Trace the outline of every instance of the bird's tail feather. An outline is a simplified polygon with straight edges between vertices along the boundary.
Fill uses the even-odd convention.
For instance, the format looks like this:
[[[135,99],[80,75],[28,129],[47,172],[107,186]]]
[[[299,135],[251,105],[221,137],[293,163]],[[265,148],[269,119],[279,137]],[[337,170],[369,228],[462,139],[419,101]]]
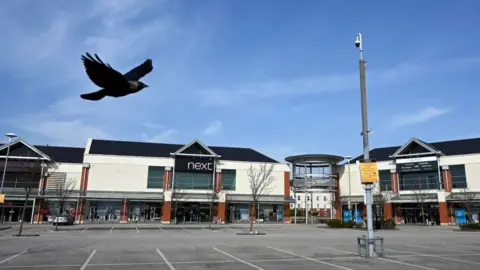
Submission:
[[[95,101],[99,100],[105,97],[106,96],[105,89],[101,89],[101,90],[94,92],[83,94],[81,96],[82,99],[90,100]]]

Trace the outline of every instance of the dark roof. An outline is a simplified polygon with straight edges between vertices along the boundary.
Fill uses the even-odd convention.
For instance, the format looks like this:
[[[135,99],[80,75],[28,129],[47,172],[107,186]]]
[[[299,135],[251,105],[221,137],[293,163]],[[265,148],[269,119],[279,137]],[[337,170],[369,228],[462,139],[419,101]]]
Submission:
[[[469,139],[463,139],[457,140],[428,143],[427,144],[440,151],[445,155],[458,155],[473,154],[480,153],[480,138],[471,138]],[[370,151],[370,158],[375,160],[380,161],[390,160],[389,156],[396,152],[401,146],[392,146],[394,147],[375,148]],[[363,158],[363,154],[350,161],[354,162],[359,159]]]
[[[47,155],[56,162],[67,163],[83,163],[83,157],[85,149],[86,148],[70,147],[53,146],[37,145],[33,145],[40,151]]]
[[[184,146],[180,144],[151,143],[145,142],[117,141],[93,139],[91,145],[89,154],[117,155],[122,156],[154,157],[170,157],[170,154],[175,152]],[[227,147],[213,146],[208,146],[212,151],[221,156],[221,160],[261,162],[279,163],[277,161],[250,148]]]

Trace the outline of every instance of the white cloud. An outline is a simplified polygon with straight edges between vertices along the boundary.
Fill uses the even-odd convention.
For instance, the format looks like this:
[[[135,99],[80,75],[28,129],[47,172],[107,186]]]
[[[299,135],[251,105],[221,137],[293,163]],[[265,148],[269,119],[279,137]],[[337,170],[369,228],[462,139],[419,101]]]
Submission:
[[[419,111],[403,114],[399,114],[394,116],[391,122],[391,126],[396,127],[413,125],[423,123],[433,119],[445,115],[453,110],[450,108],[437,108],[432,106],[428,106]]]
[[[79,120],[67,121],[28,121],[28,120],[22,123],[21,128],[29,132],[36,133],[43,135],[47,141],[54,144],[84,146],[86,143],[87,138],[108,139],[115,139],[112,135],[98,127],[90,125]]]
[[[290,97],[340,91],[350,90],[359,88],[359,72],[351,72],[292,79],[293,80],[273,80],[226,87],[218,87],[197,92],[196,98],[199,98],[204,106],[239,106],[247,102],[253,102],[261,100],[287,96]],[[367,83],[368,87],[375,87],[402,82],[406,82],[421,76],[436,69],[437,63],[417,61],[408,61],[384,70],[372,69],[367,69]],[[456,69],[471,65],[478,62],[478,58],[453,58],[445,60],[444,65],[448,69]]]
[[[177,132],[176,131],[172,129],[170,129],[160,133],[162,134],[155,135],[152,137],[150,137],[144,133],[142,134],[142,138],[144,141],[161,143],[165,143],[171,140],[173,135]]]
[[[0,14],[0,31],[10,38],[0,43],[0,50],[8,53],[0,54],[0,71],[22,80],[22,85],[16,85],[16,92],[23,96],[41,92],[44,97],[30,111],[10,117],[12,125],[30,133],[44,137],[51,143],[76,144],[82,136],[84,142],[88,137],[110,137],[114,133],[128,132],[141,121],[152,121],[152,112],[165,103],[165,90],[156,91],[162,88],[163,79],[161,75],[164,69],[175,72],[171,65],[166,64],[167,56],[173,58],[182,58],[186,49],[188,54],[196,43],[191,33],[197,27],[179,20],[163,8],[165,1],[147,0],[143,1],[125,0],[119,6],[116,0],[92,1],[87,0],[81,4],[63,5],[37,5],[30,3],[11,2],[1,7]],[[79,57],[86,52],[96,53],[105,61],[120,71],[125,72],[144,61],[148,57],[154,59],[154,72],[145,77],[145,82],[152,87],[136,95],[117,99],[110,98],[97,102],[89,102],[79,98],[78,94],[98,90],[88,78]],[[171,135],[172,131],[148,139],[158,140]],[[48,126],[48,130],[33,128],[30,122],[23,119],[35,119],[34,127],[43,127]],[[152,8],[159,10],[149,17]],[[147,123],[144,127],[155,128]]]
[[[213,121],[203,130],[203,134],[206,135],[214,135],[218,133],[222,129],[223,125],[221,121]]]
[[[269,145],[261,145],[256,148],[258,151],[282,163],[285,163],[285,157],[297,154],[297,151],[295,147],[291,145],[285,144],[271,144]]]
[[[147,122],[142,125],[145,127],[151,129],[157,129],[165,127],[163,126],[165,125],[158,124]]]

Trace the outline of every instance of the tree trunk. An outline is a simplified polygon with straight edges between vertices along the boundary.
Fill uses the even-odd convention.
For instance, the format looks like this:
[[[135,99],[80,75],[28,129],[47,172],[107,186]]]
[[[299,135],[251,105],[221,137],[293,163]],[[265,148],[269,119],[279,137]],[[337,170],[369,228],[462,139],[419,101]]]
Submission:
[[[255,219],[256,215],[256,202],[254,199],[253,209],[252,214],[250,218],[250,232],[253,232],[253,223]]]
[[[210,201],[209,210],[209,223],[208,228],[211,229],[212,221],[212,216],[213,206],[214,196],[215,196],[213,193]]]
[[[422,221],[425,226],[425,215],[423,205],[421,209],[422,217]]]
[[[21,220],[19,229],[18,236],[21,236],[22,235],[23,227],[25,216],[25,212],[27,205],[29,197],[28,193],[26,196],[24,205],[22,211]]]

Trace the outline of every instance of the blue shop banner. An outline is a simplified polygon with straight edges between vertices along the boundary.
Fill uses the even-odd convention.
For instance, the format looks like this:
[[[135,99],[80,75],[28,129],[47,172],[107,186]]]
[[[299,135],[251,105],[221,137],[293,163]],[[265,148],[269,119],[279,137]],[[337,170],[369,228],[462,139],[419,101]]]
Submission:
[[[465,209],[455,209],[455,212],[456,224],[462,224],[466,223],[466,213]]]
[[[359,209],[358,208],[355,212],[355,216],[354,218],[356,222],[356,223],[360,223],[363,222],[363,217],[362,219],[361,213]]]
[[[346,221],[350,221],[352,220],[351,211],[349,210],[344,210],[343,215],[343,220]]]

